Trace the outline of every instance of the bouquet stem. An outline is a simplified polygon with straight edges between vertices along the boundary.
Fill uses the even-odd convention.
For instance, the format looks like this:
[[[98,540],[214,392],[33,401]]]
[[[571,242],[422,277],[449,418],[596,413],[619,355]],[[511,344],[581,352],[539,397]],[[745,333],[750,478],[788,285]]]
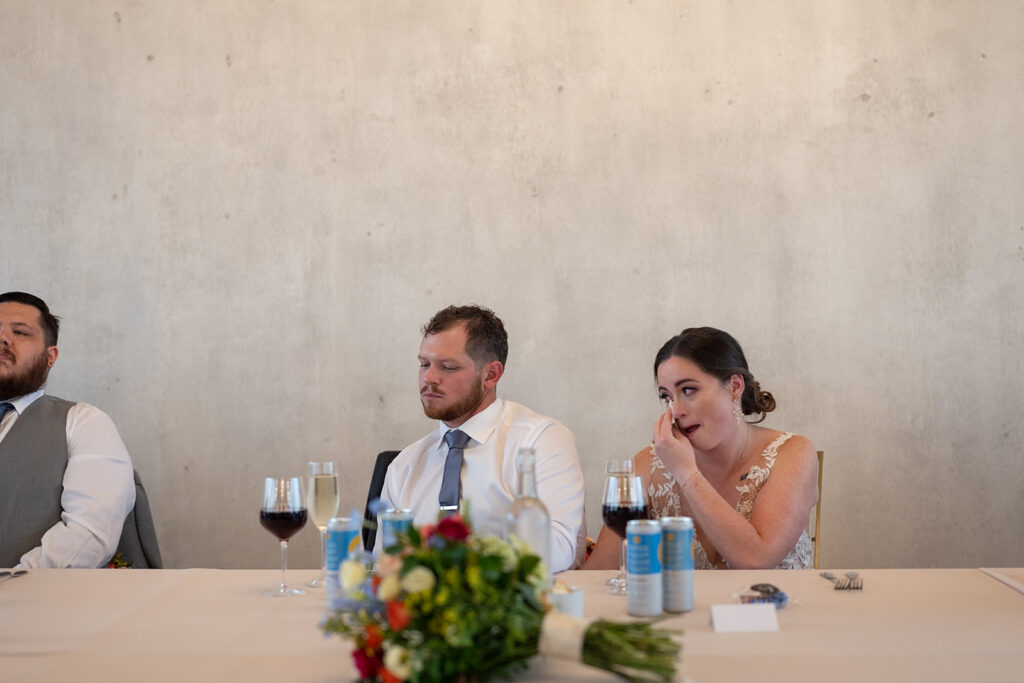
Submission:
[[[585,620],[551,611],[543,620],[539,642],[539,653],[552,656],[571,659],[611,672],[632,683],[672,680],[681,645],[669,636],[681,634],[679,630],[656,629],[650,621],[619,623],[603,620]]]

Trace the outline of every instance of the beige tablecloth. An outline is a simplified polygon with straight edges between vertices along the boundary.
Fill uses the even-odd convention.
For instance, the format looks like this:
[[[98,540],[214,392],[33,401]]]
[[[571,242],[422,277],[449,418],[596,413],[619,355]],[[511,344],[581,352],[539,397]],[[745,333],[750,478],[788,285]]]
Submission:
[[[837,592],[815,572],[755,571],[697,572],[697,610],[665,621],[666,626],[685,630],[681,677],[698,682],[755,680],[759,683],[805,681],[1019,681],[1024,670],[1024,596],[979,570],[864,570],[865,588],[862,592]],[[0,680],[5,681],[349,681],[355,678],[348,644],[322,635],[318,629],[325,602],[321,591],[285,601],[264,597],[263,591],[276,584],[278,571],[194,570],[39,570],[0,585]],[[760,580],[774,583],[791,596],[791,604],[779,613],[778,633],[714,634],[708,623],[710,604],[734,602],[735,591]],[[606,595],[602,584],[611,572],[569,572],[562,578],[585,589],[586,615],[625,618],[625,598]],[[522,676],[523,680],[618,680],[585,667],[541,658]],[[309,580],[315,572],[297,570],[288,574],[295,585]]]

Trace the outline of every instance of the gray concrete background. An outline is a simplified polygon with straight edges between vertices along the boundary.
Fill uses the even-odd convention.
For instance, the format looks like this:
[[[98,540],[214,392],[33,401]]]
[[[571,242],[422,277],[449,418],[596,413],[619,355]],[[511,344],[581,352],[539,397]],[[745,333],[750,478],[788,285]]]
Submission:
[[[822,560],[831,567],[1024,565],[1022,301],[1024,293],[1024,5],[1020,2],[427,2],[1,2],[0,7],[0,288],[38,292],[65,321],[51,392],[101,406],[115,418],[149,490],[168,566],[275,567],[278,550],[256,521],[263,476],[300,472],[305,459],[331,457],[342,463],[344,507],[361,506],[376,451],[408,444],[431,428],[415,397],[419,325],[446,303],[482,302],[505,318],[513,345],[501,393],[563,420],[576,434],[587,478],[589,526],[597,534],[604,459],[630,455],[648,442],[658,409],[650,366],[659,344],[685,326],[709,324],[731,331],[744,345],[755,374],[781,405],[766,424],[806,434],[826,453]],[[319,550],[311,528],[292,543],[292,566],[315,566]]]

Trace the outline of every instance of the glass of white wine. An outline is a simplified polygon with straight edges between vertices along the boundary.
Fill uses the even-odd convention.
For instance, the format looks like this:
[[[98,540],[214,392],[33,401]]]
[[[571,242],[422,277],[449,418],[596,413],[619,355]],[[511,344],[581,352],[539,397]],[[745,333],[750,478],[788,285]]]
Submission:
[[[319,531],[321,543],[321,575],[305,585],[312,588],[321,588],[325,586],[325,545],[326,531],[329,520],[336,516],[340,503],[340,495],[337,468],[334,461],[309,461],[306,468],[307,482],[307,504],[310,518]]]

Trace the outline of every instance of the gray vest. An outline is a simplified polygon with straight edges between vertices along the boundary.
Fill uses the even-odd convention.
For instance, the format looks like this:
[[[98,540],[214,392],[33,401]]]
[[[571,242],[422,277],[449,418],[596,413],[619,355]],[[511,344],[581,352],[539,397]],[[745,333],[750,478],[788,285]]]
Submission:
[[[23,554],[39,545],[43,534],[61,520],[62,508],[61,504],[62,484],[68,458],[66,430],[67,415],[74,403],[52,396],[44,395],[32,403],[17,420],[0,444],[0,567],[11,567],[17,564]]]

